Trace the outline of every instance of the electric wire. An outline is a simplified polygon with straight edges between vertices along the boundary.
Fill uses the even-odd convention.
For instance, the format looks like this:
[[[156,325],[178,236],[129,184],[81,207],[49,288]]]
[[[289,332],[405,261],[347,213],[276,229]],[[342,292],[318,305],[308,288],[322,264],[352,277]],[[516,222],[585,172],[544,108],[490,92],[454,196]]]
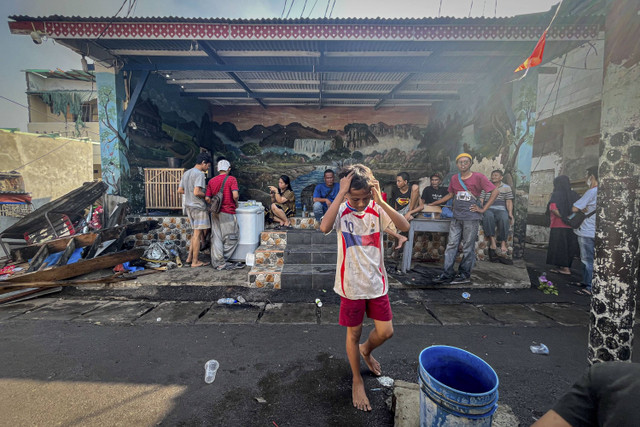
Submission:
[[[329,7],[329,5],[331,2],[331,0],[327,0],[327,5],[325,9],[324,18],[328,17],[327,16],[328,11]]]
[[[302,18],[305,10],[306,9],[307,1],[308,0],[304,0],[304,2],[302,10],[300,16],[300,18]]]
[[[287,14],[285,18],[286,19],[288,19],[293,6],[295,2],[295,0],[292,0],[290,4],[289,11],[288,9]]]
[[[283,9],[280,17],[282,20],[282,18],[284,15],[285,9],[286,11],[287,0],[285,0],[284,3]]]
[[[472,0],[471,1],[469,12],[468,17],[471,17],[471,14],[473,6],[474,1]]]
[[[96,39],[96,41],[100,39],[105,33],[110,26],[112,25],[115,20],[115,19],[120,12],[123,8],[127,2],[129,0],[124,0],[122,4],[116,13],[112,18],[111,20],[104,28],[101,32]]]
[[[319,0],[315,0],[315,1],[307,17],[308,18],[310,17],[313,12],[318,1]]]
[[[329,16],[331,19],[332,15],[336,2],[336,0],[333,0],[333,2]]]

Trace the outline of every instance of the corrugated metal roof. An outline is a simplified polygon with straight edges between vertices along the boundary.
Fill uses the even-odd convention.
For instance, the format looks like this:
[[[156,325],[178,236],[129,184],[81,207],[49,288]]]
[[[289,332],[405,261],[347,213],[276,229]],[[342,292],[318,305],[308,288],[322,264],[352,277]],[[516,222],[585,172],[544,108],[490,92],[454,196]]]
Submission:
[[[89,81],[95,81],[95,78],[93,72],[86,72],[82,70],[70,70],[66,71],[60,70],[32,69],[28,69],[23,72],[31,73],[43,76],[49,78],[55,78],[72,80]]]
[[[185,96],[195,96],[222,105],[256,105],[261,92],[273,97],[262,101],[268,105],[318,105],[322,95],[322,105],[374,105],[392,93],[394,99],[385,101],[393,105],[425,105],[435,102],[433,94],[441,93],[454,94],[466,85],[481,81],[491,74],[498,79],[512,71],[531,51],[535,43],[530,40],[549,23],[552,11],[506,18],[421,18],[393,19],[376,18],[290,19],[241,19],[162,17],[133,18],[54,16],[42,17],[10,16],[15,21],[151,23],[159,22],[249,25],[265,24],[276,25],[343,25],[426,26],[457,28],[463,35],[461,39],[441,40],[436,37],[426,40],[408,40],[397,37],[392,40],[379,40],[375,38],[346,40],[247,40],[239,38],[228,40],[184,40],[159,37],[140,38],[56,39],[77,51],[87,42],[111,53],[130,70],[151,70],[161,75],[171,84],[180,84]],[[522,25],[531,33],[528,40],[485,36],[486,28],[474,29],[482,33],[478,41],[464,34],[472,26],[509,26],[517,33]],[[564,16],[560,15],[554,25],[602,25],[602,18],[597,16]],[[578,42],[572,39],[564,42],[549,41],[546,55],[553,58],[555,51]],[[109,55],[92,47],[87,54]],[[489,32],[501,33],[498,29],[491,28]],[[310,95],[318,91],[318,100]],[[602,0],[583,0],[595,3]],[[219,98],[210,98],[217,93]],[[564,0],[570,3],[578,0]]]

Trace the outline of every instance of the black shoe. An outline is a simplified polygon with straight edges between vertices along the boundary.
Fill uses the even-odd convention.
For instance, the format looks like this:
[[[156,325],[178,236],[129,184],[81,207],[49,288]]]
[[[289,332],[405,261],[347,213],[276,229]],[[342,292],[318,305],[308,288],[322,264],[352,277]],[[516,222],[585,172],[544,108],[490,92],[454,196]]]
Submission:
[[[504,257],[498,257],[498,259],[497,261],[503,264],[508,265],[513,265],[513,261],[511,259]]]
[[[490,262],[499,262],[497,254],[495,249],[493,249],[489,248],[488,254],[489,252],[489,258]]]
[[[452,278],[443,274],[433,279],[433,283],[436,284],[441,284],[450,283],[452,280]]]
[[[462,275],[458,274],[451,280],[450,284],[466,284],[471,283],[471,282],[470,278]]]

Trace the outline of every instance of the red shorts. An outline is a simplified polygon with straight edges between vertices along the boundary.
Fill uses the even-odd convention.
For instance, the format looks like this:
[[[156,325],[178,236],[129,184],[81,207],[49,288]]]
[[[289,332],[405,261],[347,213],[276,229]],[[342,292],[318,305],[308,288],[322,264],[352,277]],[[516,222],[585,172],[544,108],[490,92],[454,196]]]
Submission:
[[[388,321],[392,320],[392,313],[388,296],[386,295],[373,299],[366,299],[350,300],[341,296],[341,301],[339,317],[339,324],[342,326],[353,327],[361,325],[364,319],[365,311],[368,318],[380,321]]]

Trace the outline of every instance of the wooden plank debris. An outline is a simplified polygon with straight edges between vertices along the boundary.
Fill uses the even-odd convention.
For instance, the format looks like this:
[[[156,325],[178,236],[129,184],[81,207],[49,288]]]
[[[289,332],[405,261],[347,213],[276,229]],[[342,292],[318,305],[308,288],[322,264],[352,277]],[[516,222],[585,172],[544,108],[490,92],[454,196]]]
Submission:
[[[35,245],[31,245],[15,249],[11,251],[11,257],[15,263],[27,262],[29,259],[33,258],[40,248],[45,244],[48,248],[50,253],[54,253],[64,251],[71,239],[75,240],[76,249],[92,245],[98,235],[102,236],[103,240],[108,240],[117,239],[120,235],[122,228],[126,230],[127,236],[139,233],[148,233],[149,231],[159,227],[159,222],[155,219],[101,230],[95,232],[75,235],[61,238]]]
[[[115,265],[140,258],[144,252],[143,247],[130,250],[104,255],[96,258],[81,260],[75,263],[44,270],[25,273],[23,274],[16,274],[8,278],[3,282],[18,283],[28,283],[57,281],[79,276],[94,271],[115,266]]]

